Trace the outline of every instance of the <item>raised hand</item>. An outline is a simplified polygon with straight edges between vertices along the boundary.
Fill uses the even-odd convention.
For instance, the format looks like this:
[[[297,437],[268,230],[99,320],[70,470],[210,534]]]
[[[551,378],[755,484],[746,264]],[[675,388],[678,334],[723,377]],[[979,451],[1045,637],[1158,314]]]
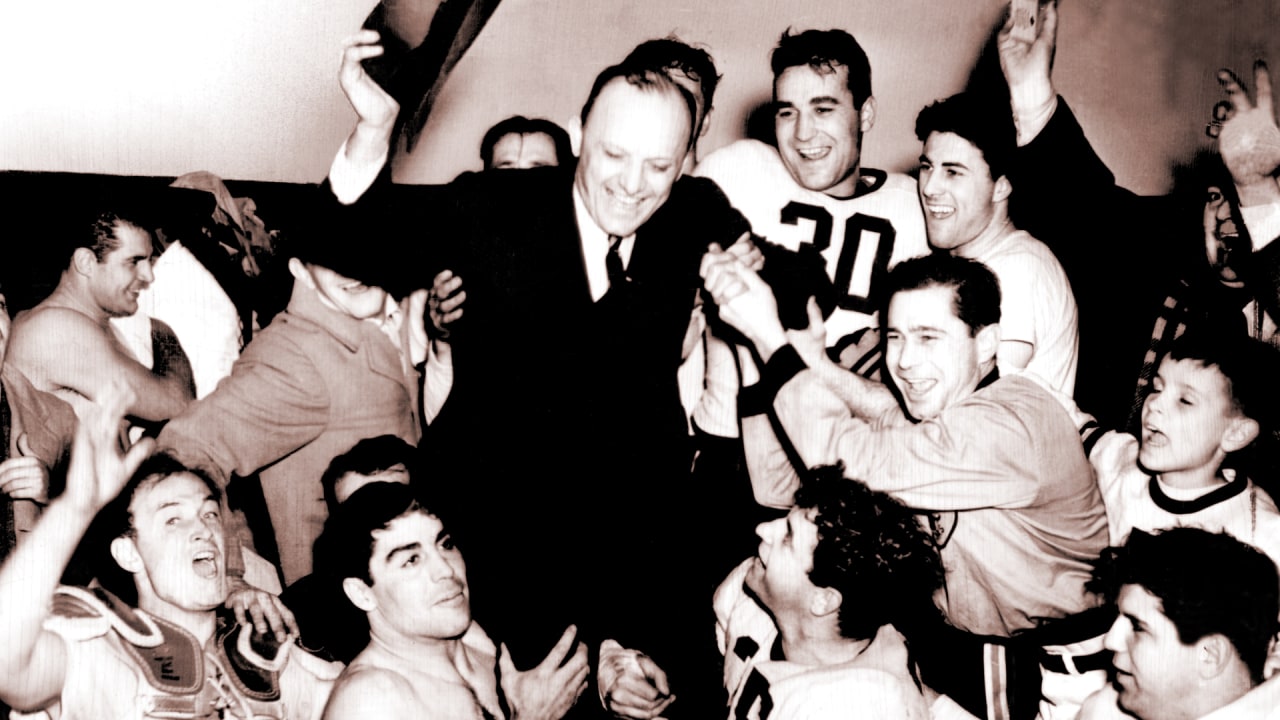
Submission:
[[[520,671],[515,668],[505,644],[500,646],[498,660],[501,688],[512,713],[512,720],[558,720],[566,714],[587,686],[588,664],[586,645],[578,644],[575,649],[576,629],[572,624],[564,632],[561,638],[540,664],[527,671]]]
[[[121,451],[120,429],[126,410],[135,399],[133,391],[122,381],[114,380],[99,394],[94,403],[87,405],[81,415],[73,443],[63,499],[79,511],[94,514],[118,495],[139,465],[154,449],[154,438],[143,438],[126,452]]]
[[[365,59],[381,55],[384,49],[379,43],[379,34],[373,30],[363,30],[343,40],[339,82],[348,100],[358,117],[359,124],[371,128],[388,129],[392,127],[399,112],[399,104],[365,70],[361,63]]]
[[[1217,77],[1228,98],[1214,105],[1213,119],[1206,128],[1207,133],[1218,140],[1219,152],[1234,181],[1241,192],[1241,201],[1246,205],[1254,204],[1245,196],[1249,188],[1275,185],[1273,175],[1280,166],[1280,130],[1276,123],[1269,72],[1265,62],[1258,60],[1254,66],[1255,102],[1250,100],[1248,92],[1237,76],[1229,69],[1218,70]]]
[[[704,256],[700,269],[705,288],[717,305],[720,318],[732,326],[752,341],[763,360],[767,361],[775,350],[786,344],[787,340],[778,313],[776,300],[769,285],[733,253],[723,250],[713,244]]]
[[[1057,17],[1056,0],[1049,0],[1038,5],[1033,40],[1029,42],[1014,31],[1014,19],[1011,11],[997,37],[999,62],[1008,87],[1015,123],[1018,127],[1018,141],[1021,146],[1034,138],[1047,120],[1056,97],[1051,78],[1053,59],[1056,47]]]
[[[462,306],[466,298],[466,292],[462,288],[462,278],[455,276],[451,270],[443,270],[435,276],[429,295],[427,303],[431,323],[440,339],[448,338],[450,325],[462,317],[464,310]]]

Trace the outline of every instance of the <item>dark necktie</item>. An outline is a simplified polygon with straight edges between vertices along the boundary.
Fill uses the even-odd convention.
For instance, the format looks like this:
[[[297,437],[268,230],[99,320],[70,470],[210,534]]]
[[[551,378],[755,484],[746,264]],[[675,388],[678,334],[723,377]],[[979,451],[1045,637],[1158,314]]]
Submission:
[[[618,236],[611,235],[609,238],[610,247],[606,259],[606,265],[608,278],[611,288],[621,287],[627,280],[626,274],[620,252],[620,246],[622,238]]]

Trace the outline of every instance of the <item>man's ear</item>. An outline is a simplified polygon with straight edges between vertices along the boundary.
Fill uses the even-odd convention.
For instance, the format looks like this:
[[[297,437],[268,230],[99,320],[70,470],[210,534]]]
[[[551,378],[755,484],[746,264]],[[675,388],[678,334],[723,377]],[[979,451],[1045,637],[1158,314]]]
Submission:
[[[995,358],[1001,341],[1001,335],[999,323],[992,323],[978,330],[975,338],[977,342],[979,365]]]
[[[1208,680],[1219,676],[1230,669],[1232,665],[1240,660],[1239,655],[1234,646],[1225,636],[1219,633],[1212,633],[1197,641],[1197,670],[1199,677],[1203,680]]]
[[[816,587],[810,598],[809,609],[812,614],[818,617],[824,617],[839,610],[843,601],[842,595],[839,591],[829,587]]]
[[[994,203],[1000,203],[1006,201],[1012,193],[1012,186],[1007,176],[1002,174],[995,182],[993,190],[993,197],[992,199]]]
[[[377,608],[377,602],[369,586],[361,578],[344,578],[342,585],[344,592],[353,605],[365,612],[370,612]]]
[[[875,121],[877,108],[874,96],[869,96],[863,104],[859,112],[860,129],[862,133],[868,132],[873,126]]]
[[[1235,452],[1249,445],[1258,435],[1260,431],[1259,424],[1254,419],[1239,415],[1231,421],[1226,429],[1220,442],[1221,449],[1227,453]]]
[[[710,121],[714,108],[713,106],[706,108],[698,136],[700,138],[705,137],[709,131]]]
[[[132,538],[125,536],[115,538],[111,543],[110,551],[113,558],[120,567],[131,574],[136,574],[142,571],[143,565],[135,543]]]
[[[583,129],[582,121],[580,115],[574,115],[569,121],[567,125],[567,131],[569,136],[571,149],[576,158],[581,156],[581,148]]]
[[[84,247],[79,247],[74,250],[71,265],[72,269],[79,274],[84,276],[88,276],[92,274],[93,267],[98,264],[97,257],[91,249]]]
[[[302,261],[295,257],[288,260],[288,268],[290,272],[297,280],[302,282],[308,287],[314,289],[315,285],[314,279]]]

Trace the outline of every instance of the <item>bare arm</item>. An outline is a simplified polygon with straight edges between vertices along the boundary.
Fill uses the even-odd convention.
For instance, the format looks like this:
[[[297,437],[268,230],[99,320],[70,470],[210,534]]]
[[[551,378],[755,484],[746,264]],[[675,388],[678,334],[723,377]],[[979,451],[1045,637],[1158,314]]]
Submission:
[[[122,455],[118,448],[118,427],[130,399],[128,389],[119,383],[103,388],[97,405],[90,407],[80,421],[72,453],[65,492],[51,504],[29,536],[0,569],[0,605],[5,611],[0,627],[0,699],[17,709],[38,709],[57,699],[63,688],[68,663],[62,639],[42,628],[52,596],[71,555],[98,511],[120,492],[126,481],[154,446],[146,439]]]
[[[168,374],[157,374],[134,359],[109,332],[78,312],[61,308],[46,308],[35,312],[24,320],[13,337],[12,360],[31,377],[39,378],[48,389],[70,389],[92,401],[97,401],[103,390],[116,380],[121,380],[133,394],[126,414],[147,421],[163,421],[178,415],[193,399],[189,363],[165,363],[161,369]]]

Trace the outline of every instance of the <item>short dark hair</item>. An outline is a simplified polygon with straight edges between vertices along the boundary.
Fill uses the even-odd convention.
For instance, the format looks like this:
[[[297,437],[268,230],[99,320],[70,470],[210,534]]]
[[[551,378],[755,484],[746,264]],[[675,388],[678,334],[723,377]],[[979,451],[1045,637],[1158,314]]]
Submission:
[[[628,84],[642,91],[676,95],[683,100],[689,119],[688,129],[689,135],[685,150],[692,149],[696,141],[697,115],[696,102],[692,94],[685,88],[671,80],[665,72],[637,64],[624,62],[607,68],[597,76],[580,114],[580,120],[585,128],[591,110],[598,96],[605,86],[614,80],[622,79]]]
[[[152,487],[168,477],[180,474],[191,474],[204,483],[215,501],[222,501],[222,492],[216,482],[203,469],[187,466],[170,454],[162,451],[154,454],[144,460],[119,493],[98,515],[99,528],[104,539],[133,536],[136,531],[131,505],[133,500],[141,489]]]
[[[943,252],[935,252],[902,262],[888,273],[880,309],[880,320],[883,327],[887,323],[888,307],[893,296],[901,292],[936,287],[950,287],[953,291],[953,310],[956,316],[970,328],[971,335],[975,335],[982,328],[999,323],[1001,295],[998,279],[989,268],[980,262]]]
[[[121,243],[117,233],[121,227],[133,227],[151,235],[138,214],[122,209],[100,210],[91,217],[86,227],[73,238],[73,251],[83,247],[91,250],[98,262],[103,262],[108,254],[120,247]]]
[[[497,123],[488,130],[481,141],[480,154],[485,169],[492,167],[494,148],[498,141],[508,135],[544,134],[550,137],[555,147],[557,162],[561,165],[567,164],[573,157],[569,136],[561,126],[545,118],[530,118],[520,115],[514,115]]]
[[[1115,602],[1123,585],[1137,585],[1161,601],[1162,613],[1173,623],[1183,644],[1191,644],[1211,634],[1221,634],[1230,641],[1256,682],[1260,683],[1270,641],[1277,631],[1280,612],[1280,581],[1275,564],[1267,555],[1229,535],[1191,527],[1179,527],[1151,533],[1134,529],[1123,546],[1106,548],[1100,557],[1087,588]]]
[[[335,493],[336,483],[347,474],[370,475],[385,471],[397,464],[403,464],[413,479],[417,450],[413,445],[395,435],[387,434],[371,438],[362,439],[347,451],[333,458],[321,477],[321,482],[325,503],[331,513],[338,505]]]
[[[386,529],[396,519],[416,512],[431,514],[421,502],[413,488],[399,483],[373,482],[359,488],[328,517],[323,532],[314,545],[315,570],[340,583],[344,578],[357,578],[369,585],[373,584],[370,567],[375,540],[373,536],[375,531]]]
[[[1003,109],[971,93],[961,93],[928,105],[918,114],[915,127],[916,136],[923,144],[932,133],[953,133],[977,147],[989,167],[991,180],[995,180],[1008,175],[1016,145],[1016,132],[1007,108]]]
[[[694,80],[699,84],[704,101],[703,116],[696,119],[696,124],[700,125],[712,107],[714,96],[720,77],[711,55],[704,49],[687,44],[674,35],[645,41],[634,48],[624,60],[624,64],[632,64],[660,71],[677,71]]]
[[[1275,387],[1280,374],[1280,350],[1263,341],[1224,329],[1205,327],[1187,331],[1173,342],[1167,356],[1171,360],[1192,360],[1207,368],[1215,367],[1225,379],[1231,404],[1234,410],[1245,417],[1255,420],[1264,432],[1276,428],[1275,415],[1280,398]]]
[[[847,68],[847,86],[853,96],[855,108],[859,109],[872,94],[871,69],[866,53],[852,35],[842,29],[808,30],[793,35],[789,28],[782,35],[771,55],[771,67],[775,82],[785,70],[791,67],[807,66],[820,73],[834,72],[839,65]]]
[[[921,527],[915,513],[881,491],[873,491],[857,480],[845,479],[840,465],[817,469],[803,481],[794,499],[797,508],[817,508],[818,540],[809,577],[815,585],[839,590],[844,598],[837,617],[842,637],[857,639],[872,638],[882,625],[892,623],[904,632],[938,615],[931,596],[943,583],[943,567],[932,538]]]

